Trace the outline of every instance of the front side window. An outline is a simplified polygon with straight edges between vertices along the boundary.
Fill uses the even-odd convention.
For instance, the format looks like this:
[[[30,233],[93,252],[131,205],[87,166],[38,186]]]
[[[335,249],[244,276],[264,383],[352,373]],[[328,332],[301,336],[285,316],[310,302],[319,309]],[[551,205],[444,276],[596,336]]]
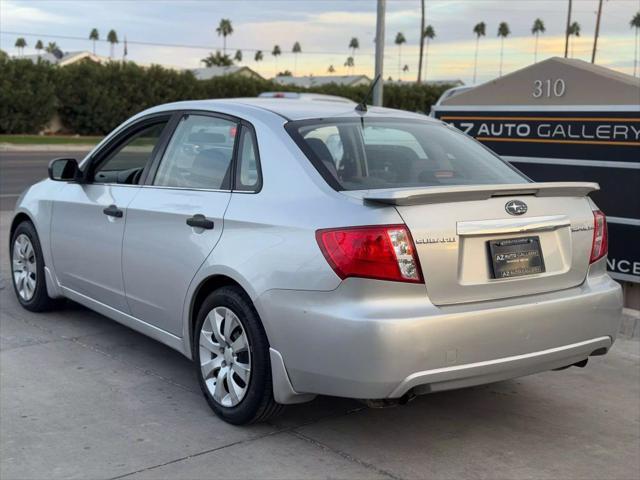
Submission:
[[[188,115],[183,117],[171,139],[157,171],[153,184],[158,186],[211,189],[229,189],[231,181],[232,160],[237,129],[237,123],[226,119],[201,115]]]
[[[418,121],[356,118],[352,120],[325,120],[292,122],[287,125],[287,129],[316,167],[334,187],[340,190],[351,190],[485,184],[526,183],[526,178],[474,140],[448,126]]]
[[[162,121],[143,128],[124,141],[118,148],[96,167],[93,176],[95,183],[112,183],[137,184],[145,167],[149,161],[168,121]]]

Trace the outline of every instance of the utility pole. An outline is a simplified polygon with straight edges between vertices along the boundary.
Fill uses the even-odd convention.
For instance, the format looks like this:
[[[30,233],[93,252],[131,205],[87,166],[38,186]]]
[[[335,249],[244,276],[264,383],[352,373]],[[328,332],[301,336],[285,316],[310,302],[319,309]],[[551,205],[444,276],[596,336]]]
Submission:
[[[597,47],[597,41],[598,41],[600,25],[601,17],[602,10],[603,0],[599,0],[599,4],[597,13],[597,17],[595,31],[594,41],[591,62],[592,64],[595,63],[595,59]]]
[[[572,0],[568,0],[568,10],[566,26],[565,35],[565,45],[564,58],[567,58],[568,54],[569,38],[569,30],[571,18]]]
[[[384,82],[383,73],[384,48],[385,36],[385,20],[386,0],[377,0],[376,40],[375,51],[375,74],[374,78],[380,75],[380,78],[374,88],[373,95],[373,104],[376,106],[383,106],[383,86]]]

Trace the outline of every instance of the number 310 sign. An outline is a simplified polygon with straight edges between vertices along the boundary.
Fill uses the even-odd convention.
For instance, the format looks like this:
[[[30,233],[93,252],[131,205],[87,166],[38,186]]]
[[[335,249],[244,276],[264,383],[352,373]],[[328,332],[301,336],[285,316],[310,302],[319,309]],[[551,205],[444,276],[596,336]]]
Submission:
[[[566,90],[566,85],[564,79],[557,79],[555,80],[548,79],[544,80],[534,80],[533,85],[532,97],[536,98],[540,98],[544,97],[548,98],[555,97],[562,97]]]

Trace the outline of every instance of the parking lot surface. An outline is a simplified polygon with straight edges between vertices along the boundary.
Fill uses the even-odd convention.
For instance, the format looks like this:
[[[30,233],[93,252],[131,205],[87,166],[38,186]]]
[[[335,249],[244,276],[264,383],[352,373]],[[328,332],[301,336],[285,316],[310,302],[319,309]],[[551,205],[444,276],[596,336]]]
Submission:
[[[35,314],[23,310],[15,300],[9,276],[8,243],[9,211],[0,211],[0,475],[3,480],[29,478],[381,478],[635,479],[640,477],[640,341],[620,337],[608,356],[592,358],[586,368],[544,373],[510,381],[421,397],[404,406],[380,410],[367,409],[360,402],[325,397],[308,404],[288,407],[284,414],[270,423],[236,428],[216,419],[201,395],[191,363],[178,353],[135,332],[71,302],[53,313]]]

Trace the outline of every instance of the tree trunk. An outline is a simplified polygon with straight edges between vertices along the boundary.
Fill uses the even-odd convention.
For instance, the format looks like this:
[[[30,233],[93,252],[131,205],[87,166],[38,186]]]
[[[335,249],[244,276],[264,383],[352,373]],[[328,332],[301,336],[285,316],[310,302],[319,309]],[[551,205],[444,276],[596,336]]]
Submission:
[[[534,52],[534,63],[537,63],[537,57],[538,45],[539,33],[536,33],[535,43]]]
[[[420,37],[419,60],[417,78],[417,85],[421,84],[422,76],[423,57],[424,43],[425,41],[424,37],[425,21],[425,0],[421,0],[421,16]]]
[[[595,63],[595,58],[597,49],[597,45],[599,34],[600,24],[602,9],[602,4],[603,4],[602,0],[599,0],[599,4],[597,13],[597,17],[595,30],[593,48],[592,53],[591,64]]]
[[[569,41],[569,30],[571,17],[572,1],[573,0],[569,0],[566,26],[565,37],[565,45],[564,58],[567,58],[568,53]]]
[[[424,79],[425,85],[427,82],[427,74],[428,60],[429,40],[428,38],[426,41],[425,55],[424,68]]]
[[[500,62],[499,73],[499,77],[503,76],[502,75],[503,63],[503,53],[504,41],[504,37],[502,37],[501,40]]]
[[[476,46],[474,60],[474,65],[473,84],[477,83],[476,82],[477,74],[478,49],[479,47],[479,36],[477,36],[476,42]]]
[[[638,45],[639,29],[637,26],[635,29],[635,43],[634,64],[634,78],[637,74],[638,56]]]

